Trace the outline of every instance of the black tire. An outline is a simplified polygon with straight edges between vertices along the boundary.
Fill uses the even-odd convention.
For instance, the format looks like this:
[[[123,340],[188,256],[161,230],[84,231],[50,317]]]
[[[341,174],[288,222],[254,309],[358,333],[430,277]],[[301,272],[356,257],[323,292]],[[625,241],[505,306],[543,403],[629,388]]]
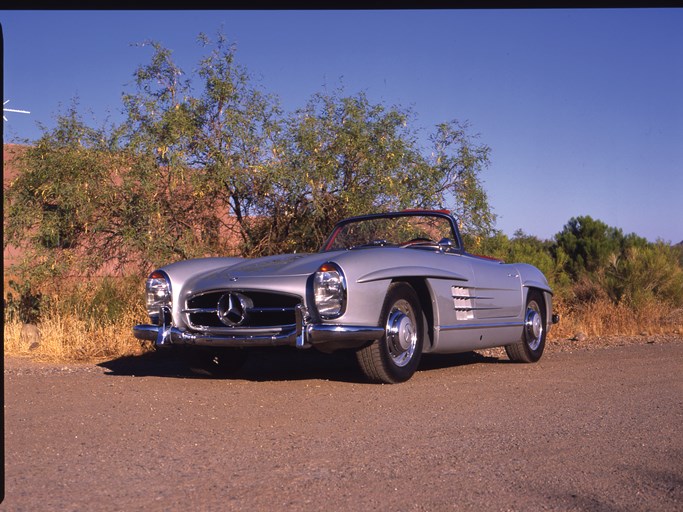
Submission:
[[[247,360],[248,352],[242,349],[222,348],[192,347],[186,347],[182,356],[184,362],[193,373],[200,375],[206,375],[219,378],[226,378],[234,376],[242,367]]]
[[[414,289],[408,283],[398,282],[390,285],[382,308],[381,321],[385,328],[384,336],[368,345],[357,350],[356,355],[360,368],[368,379],[373,382],[386,383],[399,383],[410,379],[418,367],[422,352],[424,333],[423,315],[418,297]]]
[[[538,361],[541,357],[544,350],[547,332],[547,313],[543,293],[535,289],[529,289],[527,296],[524,318],[525,322],[520,340],[516,343],[505,347],[509,359],[514,362],[530,363]]]

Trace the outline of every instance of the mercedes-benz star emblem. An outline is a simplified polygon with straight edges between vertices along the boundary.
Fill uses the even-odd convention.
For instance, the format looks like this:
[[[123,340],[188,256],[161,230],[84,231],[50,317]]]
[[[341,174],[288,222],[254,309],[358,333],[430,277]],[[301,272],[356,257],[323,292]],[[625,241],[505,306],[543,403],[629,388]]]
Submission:
[[[218,302],[217,311],[220,321],[227,326],[232,327],[242,325],[248,317],[248,310],[253,307],[253,303],[250,298],[240,293],[234,292],[230,292],[222,295]]]

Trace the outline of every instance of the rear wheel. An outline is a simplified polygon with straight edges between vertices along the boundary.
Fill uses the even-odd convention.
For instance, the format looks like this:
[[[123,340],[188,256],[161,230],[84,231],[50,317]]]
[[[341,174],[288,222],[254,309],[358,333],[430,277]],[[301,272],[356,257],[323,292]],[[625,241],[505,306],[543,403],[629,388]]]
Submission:
[[[381,317],[385,330],[383,337],[360,349],[356,353],[357,359],[362,370],[368,379],[374,382],[389,383],[396,383],[408,380],[415,372],[420,360],[423,346],[424,328],[422,320],[422,310],[415,290],[408,283],[398,282],[391,285],[386,296]]]
[[[538,361],[541,357],[545,346],[547,318],[545,303],[542,292],[535,289],[530,289],[527,296],[523,332],[520,340],[516,343],[505,347],[508,357],[515,362],[520,362],[529,363]]]

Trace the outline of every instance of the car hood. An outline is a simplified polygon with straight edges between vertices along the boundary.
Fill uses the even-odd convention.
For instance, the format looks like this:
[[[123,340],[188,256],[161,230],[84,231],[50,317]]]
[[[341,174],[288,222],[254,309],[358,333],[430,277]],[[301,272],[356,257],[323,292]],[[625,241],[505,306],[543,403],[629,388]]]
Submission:
[[[279,276],[283,277],[309,275],[314,272],[324,263],[330,260],[330,253],[321,254],[318,253],[314,254],[290,254],[274,256],[245,260],[233,265],[220,273],[231,277],[266,277]]]
[[[334,253],[317,253],[315,254],[289,254],[252,259],[240,260],[229,265],[197,275],[187,283],[195,291],[228,287],[243,286],[256,286],[260,288],[264,286],[272,285],[275,280],[282,284],[286,281],[291,283],[304,281],[324,263],[334,257]]]

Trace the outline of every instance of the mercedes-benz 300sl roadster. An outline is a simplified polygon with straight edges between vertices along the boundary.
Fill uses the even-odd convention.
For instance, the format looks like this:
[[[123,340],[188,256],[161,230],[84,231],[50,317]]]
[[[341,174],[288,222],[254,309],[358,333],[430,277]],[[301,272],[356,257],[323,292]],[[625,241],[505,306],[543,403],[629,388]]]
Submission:
[[[290,254],[253,259],[231,258],[203,258],[177,262],[153,271],[146,282],[146,304],[151,323],[133,327],[136,338],[153,341],[157,348],[169,347],[215,374],[237,370],[251,347],[286,345],[303,349],[312,347],[325,352],[352,349],[365,376],[373,382],[396,383],[408,380],[416,372],[422,353],[455,353],[504,346],[511,361],[536,362],[542,355],[549,329],[558,316],[552,314],[552,292],[544,275],[534,266],[519,263],[511,264],[466,253],[454,217],[447,211],[413,210],[353,217],[338,223],[318,254]]]

